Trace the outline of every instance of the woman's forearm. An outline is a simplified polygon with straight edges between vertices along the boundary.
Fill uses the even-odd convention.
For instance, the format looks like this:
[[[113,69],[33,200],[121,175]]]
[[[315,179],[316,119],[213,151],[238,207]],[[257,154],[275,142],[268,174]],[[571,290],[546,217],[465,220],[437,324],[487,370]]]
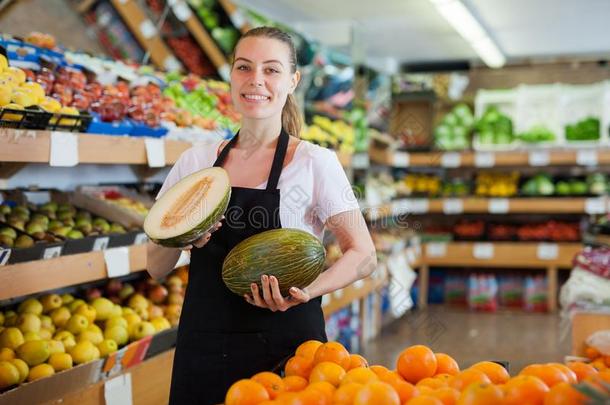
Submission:
[[[181,254],[181,250],[176,248],[168,248],[152,243],[148,243],[147,248],[147,270],[152,277],[156,279],[161,279],[173,270]]]
[[[325,271],[307,287],[307,291],[312,299],[345,287],[360,279],[367,277],[374,272],[377,266],[377,259],[375,250],[368,252],[364,252],[353,249],[349,249],[337,262]]]

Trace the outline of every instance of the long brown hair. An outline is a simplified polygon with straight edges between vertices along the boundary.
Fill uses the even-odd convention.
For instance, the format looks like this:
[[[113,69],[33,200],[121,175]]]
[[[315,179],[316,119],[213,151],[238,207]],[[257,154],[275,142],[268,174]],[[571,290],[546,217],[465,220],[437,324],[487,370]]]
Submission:
[[[297,63],[296,50],[293,41],[289,34],[275,27],[270,27],[264,26],[251,29],[241,36],[240,40],[249,37],[264,37],[278,40],[287,45],[289,49],[290,69],[293,75],[297,69]],[[302,129],[303,121],[295,96],[289,93],[282,111],[282,126],[287,133],[296,137],[300,137],[301,127]],[[235,47],[236,50],[239,41]]]

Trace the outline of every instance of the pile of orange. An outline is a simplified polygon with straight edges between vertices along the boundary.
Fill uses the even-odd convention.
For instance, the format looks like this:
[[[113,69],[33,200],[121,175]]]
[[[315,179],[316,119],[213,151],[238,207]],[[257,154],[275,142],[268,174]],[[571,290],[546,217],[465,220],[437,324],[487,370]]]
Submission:
[[[572,385],[586,381],[593,387],[602,388],[601,380],[610,383],[610,370],[599,370],[595,365],[579,362],[573,362],[566,365],[557,363],[535,364],[525,367],[517,376],[511,377],[504,367],[497,363],[482,361],[462,371],[452,356],[442,353],[434,353],[429,347],[418,345],[409,347],[399,354],[394,371],[378,364],[369,366],[367,360],[359,355],[349,353],[341,343],[309,341],[299,346],[294,355],[286,364],[283,377],[270,372],[263,372],[235,383],[226,394],[225,405],[461,405],[543,405],[586,404],[585,397]]]
[[[610,370],[610,356],[601,354],[598,350],[592,347],[587,347],[585,350],[585,354],[591,362],[590,364],[594,367],[599,371],[603,371]]]

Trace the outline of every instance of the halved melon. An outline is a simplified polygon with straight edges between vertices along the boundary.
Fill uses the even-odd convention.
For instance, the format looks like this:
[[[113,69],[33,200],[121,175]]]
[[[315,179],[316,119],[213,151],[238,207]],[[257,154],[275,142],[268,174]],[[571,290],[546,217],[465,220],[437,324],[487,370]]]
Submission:
[[[169,247],[183,247],[197,240],[213,226],[218,222],[227,209],[231,193],[231,187],[228,174],[223,168],[213,167],[198,171],[182,179],[163,194],[156,202],[150,210],[144,222],[144,230],[151,240],[161,245]]]

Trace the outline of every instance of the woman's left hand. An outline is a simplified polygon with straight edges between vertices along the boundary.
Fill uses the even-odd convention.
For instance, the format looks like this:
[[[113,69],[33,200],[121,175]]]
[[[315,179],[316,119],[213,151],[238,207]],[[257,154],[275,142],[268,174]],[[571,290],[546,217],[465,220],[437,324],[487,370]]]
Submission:
[[[246,294],[244,297],[247,302],[258,307],[269,309],[274,312],[279,311],[285,311],[290,308],[297,305],[310,301],[310,296],[306,290],[294,287],[290,288],[288,297],[283,297],[281,294],[278,281],[276,277],[263,275],[261,278],[262,292],[256,283],[251,284],[251,288],[252,294]]]

